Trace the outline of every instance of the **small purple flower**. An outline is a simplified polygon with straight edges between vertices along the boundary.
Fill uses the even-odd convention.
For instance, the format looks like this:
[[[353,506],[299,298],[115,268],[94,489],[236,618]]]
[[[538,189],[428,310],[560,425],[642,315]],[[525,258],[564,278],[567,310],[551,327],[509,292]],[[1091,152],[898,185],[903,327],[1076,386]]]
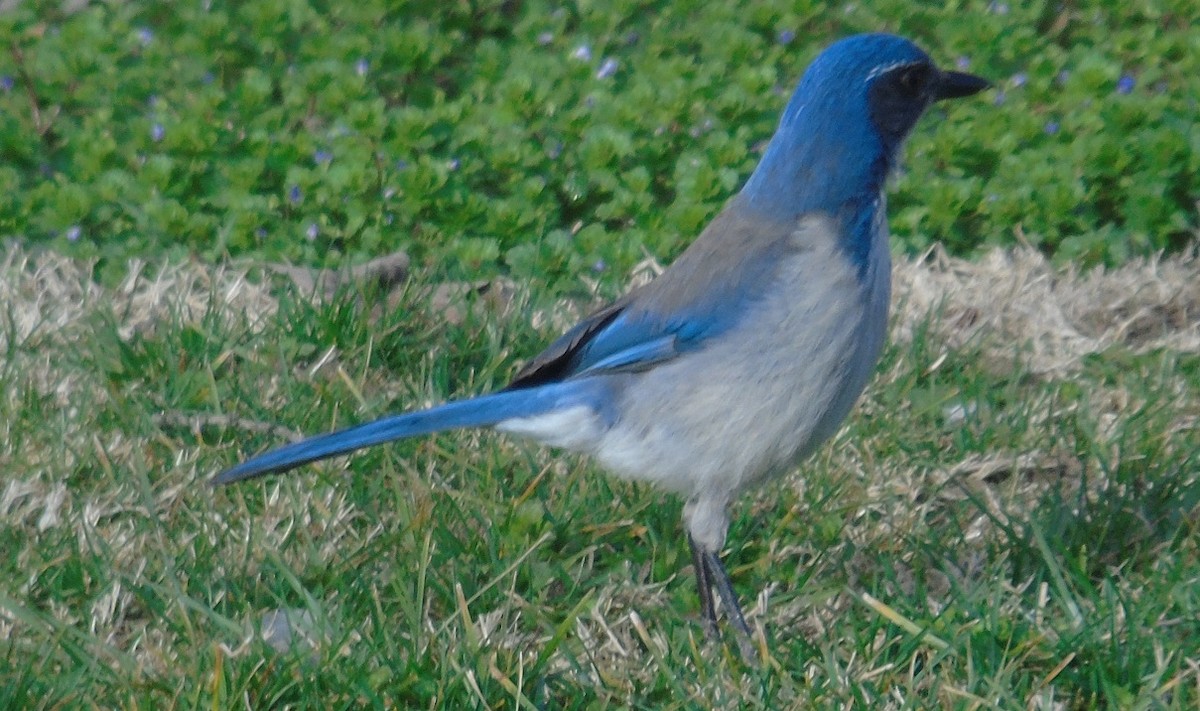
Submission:
[[[73,243],[79,240],[82,232],[80,227],[77,225],[72,225],[67,229],[65,234],[68,241]]]
[[[152,30],[148,28],[144,27],[137,30],[137,36],[138,40],[142,46],[147,46],[151,44],[154,38]]]
[[[158,106],[160,100],[157,94],[151,94],[147,99],[147,106],[150,108],[154,108]]]
[[[201,76],[201,80],[203,84],[208,85],[212,84],[215,80],[215,75],[211,71],[207,71]]]
[[[955,61],[956,67],[960,70],[967,70],[970,66],[970,58],[964,55],[958,57]]]
[[[162,124],[155,122],[157,123],[152,124],[151,131],[151,137],[154,142],[159,142],[165,137],[165,130]]]
[[[319,234],[319,230],[318,226],[315,222],[309,224],[306,229],[306,236],[308,240],[312,241],[316,239]]]
[[[592,271],[597,273],[602,272],[607,268],[606,262],[602,259],[599,259],[593,263],[591,267]]]
[[[1070,71],[1065,69],[1059,72],[1056,76],[1056,80],[1059,85],[1065,85],[1068,81],[1070,77]]]
[[[409,167],[409,163],[403,159],[398,159],[395,164],[395,169],[398,171],[404,171]]]
[[[1006,93],[1003,89],[999,89],[994,93],[993,104],[996,106],[1000,106],[1004,104],[1006,100]]]
[[[777,43],[781,45],[788,45],[795,39],[796,35],[794,31],[790,29],[785,29],[778,32],[776,39]]]
[[[315,164],[322,165],[328,164],[333,160],[333,155],[329,150],[320,149],[313,153],[313,160]]]
[[[699,124],[694,126],[689,130],[689,134],[694,138],[697,138],[711,131],[715,125],[712,117],[707,117]]]
[[[1059,132],[1060,126],[1058,122],[1053,120],[1047,122],[1044,127],[1044,132],[1048,135],[1055,135]]]
[[[365,58],[359,58],[355,65],[355,71],[358,76],[361,77],[365,76],[368,72],[369,68],[369,61]]]
[[[988,11],[993,14],[1000,15],[1007,15],[1011,9],[1007,3],[994,1],[988,4]]]
[[[544,46],[551,44],[554,40],[554,36],[552,32],[546,31],[539,34],[536,41],[539,45]]]
[[[606,58],[602,63],[596,74],[596,79],[607,79],[614,75],[619,66],[619,62],[613,58]]]
[[[9,75],[0,75],[0,89],[7,93],[13,89],[15,82],[13,77]]]
[[[260,240],[264,239],[268,236],[268,232],[265,227],[259,226],[261,227],[256,228],[254,233],[256,237]]]
[[[299,204],[303,199],[303,194],[301,188],[297,185],[292,185],[288,192],[288,201],[295,205]]]
[[[1136,86],[1136,79],[1131,75],[1125,74],[1120,77],[1117,83],[1116,88],[1117,93],[1124,95],[1130,94]]]
[[[1028,75],[1024,72],[1019,72],[1012,77],[1012,82],[1014,87],[1020,88],[1025,86],[1028,80]]]
[[[460,168],[461,164],[458,158],[451,158],[447,164],[448,169],[452,171],[456,171]]]
[[[575,49],[571,55],[572,58],[583,61],[590,61],[592,57],[592,52],[590,46],[586,44],[582,44]]]

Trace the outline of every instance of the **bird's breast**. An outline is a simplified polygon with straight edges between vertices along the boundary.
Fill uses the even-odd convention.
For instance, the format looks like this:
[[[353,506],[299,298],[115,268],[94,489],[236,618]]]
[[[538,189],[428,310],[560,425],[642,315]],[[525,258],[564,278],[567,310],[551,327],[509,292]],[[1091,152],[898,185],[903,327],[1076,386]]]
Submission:
[[[688,496],[729,496],[765,477],[781,472],[812,451],[835,431],[861,389],[878,353],[877,339],[864,331],[880,328],[874,285],[865,283],[858,268],[840,246],[830,220],[815,218],[803,222],[791,237],[794,243],[770,275],[771,280],[737,326],[695,352],[647,372],[624,390],[620,420],[607,432],[595,453],[606,466],[629,477],[650,480]]]

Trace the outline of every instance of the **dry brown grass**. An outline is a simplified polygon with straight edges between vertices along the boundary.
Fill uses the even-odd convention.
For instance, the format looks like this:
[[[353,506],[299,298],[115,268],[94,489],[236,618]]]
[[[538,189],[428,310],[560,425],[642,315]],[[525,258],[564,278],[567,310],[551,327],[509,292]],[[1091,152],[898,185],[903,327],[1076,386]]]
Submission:
[[[1029,248],[990,252],[978,261],[955,260],[938,247],[917,260],[899,262],[895,271],[898,312],[893,338],[904,339],[932,313],[940,314],[938,334],[951,348],[981,337],[984,349],[1000,362],[1011,363],[1015,354],[1024,354],[1025,365],[1034,373],[1061,376],[1076,370],[1082,358],[1120,345],[1141,352],[1162,348],[1194,353],[1200,350],[1200,262],[1195,251],[1167,258],[1159,257],[1137,260],[1117,269],[1055,268],[1038,252]]]

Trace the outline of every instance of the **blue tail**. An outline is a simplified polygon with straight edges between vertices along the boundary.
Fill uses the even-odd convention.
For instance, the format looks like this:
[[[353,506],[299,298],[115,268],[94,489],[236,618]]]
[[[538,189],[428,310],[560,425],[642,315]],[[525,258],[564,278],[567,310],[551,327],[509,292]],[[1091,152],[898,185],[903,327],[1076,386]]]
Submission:
[[[425,410],[388,416],[375,421],[342,430],[305,439],[264,453],[216,475],[211,482],[213,486],[226,484],[271,473],[281,473],[311,462],[394,440],[453,429],[491,426],[508,419],[534,416],[558,409],[589,402],[595,391],[585,380],[549,384],[532,388],[503,391],[470,399],[448,403]]]

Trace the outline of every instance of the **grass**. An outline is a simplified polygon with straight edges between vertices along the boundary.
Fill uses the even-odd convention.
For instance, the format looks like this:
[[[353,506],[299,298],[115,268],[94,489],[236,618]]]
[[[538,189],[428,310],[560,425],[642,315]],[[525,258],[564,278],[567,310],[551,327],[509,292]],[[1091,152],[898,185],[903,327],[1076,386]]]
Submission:
[[[213,472],[296,431],[315,432],[400,409],[494,388],[555,332],[562,304],[541,312],[536,296],[519,292],[508,306],[479,302],[447,325],[415,282],[391,309],[349,297],[316,304],[284,286],[257,285],[236,269],[177,263],[140,267],[117,289],[96,287],[85,264],[16,249],[3,265],[0,469],[8,473],[0,493],[0,658],[0,705],[7,707],[149,707],[700,708],[713,707],[1194,708],[1200,698],[1199,385],[1193,318],[1176,328],[1128,329],[1082,353],[1038,351],[997,324],[1023,324],[1019,269],[901,264],[902,307],[878,377],[838,438],[796,473],[744,499],[736,511],[726,559],[751,619],[766,632],[761,665],[746,666],[733,645],[713,645],[702,637],[677,500],[599,474],[588,462],[487,433],[463,432],[405,442],[261,482],[212,491],[204,483]],[[1123,306],[1169,325],[1196,289],[1167,286],[1137,306],[1119,286],[1153,271],[1195,283],[1194,262],[1171,262],[1102,275],[1059,275],[1055,290],[1064,301],[1108,287]],[[920,304],[920,283],[957,276],[976,293],[938,284],[944,300],[932,311]],[[994,305],[995,323],[964,326],[971,297]]]
[[[943,66],[968,68],[995,81],[996,89],[969,101],[936,107],[913,135],[906,165],[889,196],[895,243],[911,255],[939,242],[961,256],[1013,243],[1014,231],[1062,261],[1115,265],[1158,250],[1183,250],[1199,224],[1200,146],[1194,129],[1195,97],[1200,94],[1200,53],[1194,52],[1200,19],[1194,0],[916,3],[905,0],[830,3],[805,0],[557,2],[526,0],[307,3],[267,0],[181,4],[131,0],[119,3],[5,3],[0,25],[0,235],[96,259],[102,279],[118,278],[129,257],[168,254],[217,261],[230,255],[330,265],[402,246],[421,267],[457,279],[503,274],[559,287],[592,270],[615,286],[647,250],[662,260],[678,253],[750,172],[801,72],[823,46],[854,32],[891,31],[915,39]]]
[[[0,708],[716,708],[1192,709],[1200,705],[1200,331],[1196,233],[1195,10],[1188,2],[1028,4],[798,3],[389,3],[373,0],[318,9],[275,0],[166,6],[137,0],[120,3],[17,3],[0,14],[0,173],[0,624]],[[401,443],[263,481],[212,491],[204,482],[240,457],[294,437],[497,387],[598,297],[615,295],[647,261],[676,255],[752,167],[797,76],[821,46],[846,33],[884,29],[915,37],[941,63],[985,74],[998,83],[990,98],[939,110],[917,130],[889,200],[897,251],[913,255],[938,242],[971,264],[934,252],[898,263],[898,311],[879,373],[837,438],[796,472],[739,502],[725,557],[752,623],[765,632],[758,666],[703,638],[677,500],[603,475],[588,462],[484,432],[453,433]],[[413,281],[404,289],[314,301],[257,268],[265,259],[341,265],[397,249],[411,256]],[[444,280],[484,279],[497,288],[482,294],[453,283],[451,307],[429,296]]]

